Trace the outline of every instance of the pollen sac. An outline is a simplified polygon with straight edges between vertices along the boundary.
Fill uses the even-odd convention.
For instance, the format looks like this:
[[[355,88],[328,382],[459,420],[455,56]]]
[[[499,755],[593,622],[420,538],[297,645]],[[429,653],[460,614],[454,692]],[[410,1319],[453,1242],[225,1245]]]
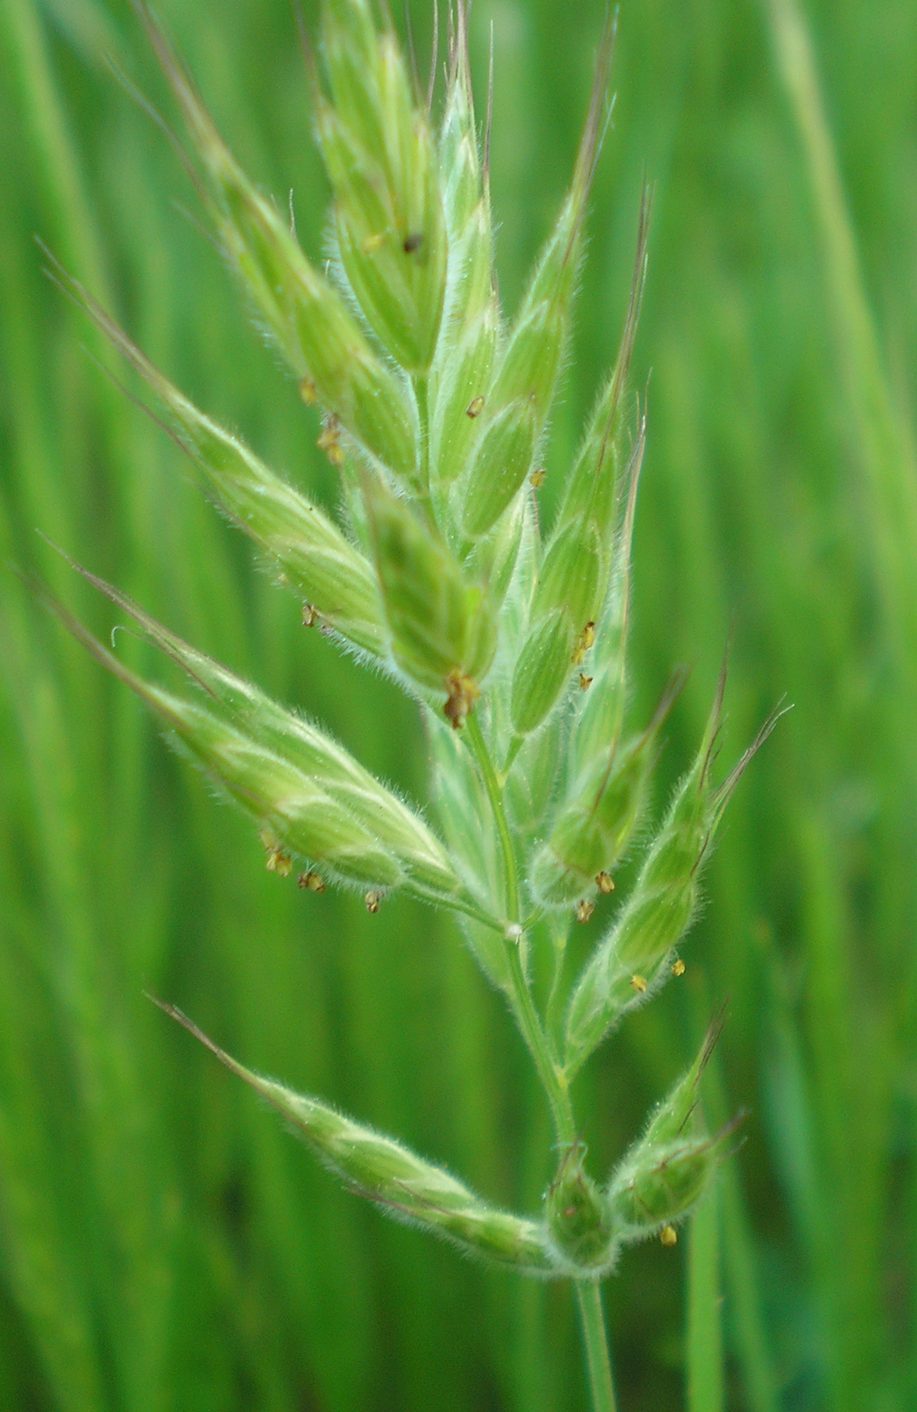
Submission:
[[[446,283],[447,240],[433,139],[427,114],[416,106],[405,61],[390,30],[376,31],[368,5],[359,0],[346,0],[344,4],[324,5],[322,30],[324,59],[331,100],[317,99],[319,141],[334,194],[334,216],[339,254],[346,276],[370,325],[398,364],[413,374],[424,374],[431,365],[440,327]]]
[[[606,1269],[611,1259],[613,1230],[606,1196],[584,1170],[582,1144],[575,1144],[564,1156],[557,1175],[548,1192],[546,1210],[549,1238],[563,1261],[580,1270]]]

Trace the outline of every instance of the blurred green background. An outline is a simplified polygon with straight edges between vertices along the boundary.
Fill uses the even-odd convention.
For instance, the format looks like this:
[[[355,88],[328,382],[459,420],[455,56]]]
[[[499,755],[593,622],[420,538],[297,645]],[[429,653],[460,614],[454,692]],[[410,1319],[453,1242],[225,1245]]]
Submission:
[[[607,1293],[622,1409],[889,1411],[917,1406],[917,985],[915,979],[917,494],[911,437],[917,343],[917,8],[903,0],[808,0],[800,17],[787,0],[622,0],[615,81],[618,108],[597,179],[573,360],[554,425],[547,488],[560,480],[624,316],[643,173],[657,186],[649,285],[636,356],[636,386],[649,385],[650,432],[636,543],[635,707],[645,713],[675,661],[693,666],[663,761],[659,803],[695,748],[728,633],[734,632],[727,749],[736,756],[782,694],[796,704],[741,785],[708,876],[708,904],[686,949],[686,980],[629,1023],[589,1070],[580,1104],[596,1171],[612,1161],[693,1050],[712,1010],[729,998],[729,1019],[711,1089],[714,1118],[748,1105],[747,1141],[703,1214],[705,1254],[719,1241],[720,1272],[694,1258],[693,1238],[629,1251]],[[0,607],[0,1407],[33,1412],[292,1412],[585,1408],[570,1292],[479,1269],[342,1192],[256,1101],[143,998],[145,988],[179,1004],[244,1062],[330,1100],[452,1166],[491,1199],[534,1209],[553,1166],[545,1117],[517,1037],[447,920],[396,899],[370,919],[357,899],[305,896],[266,872],[258,840],[164,746],[138,703],[83,656],[4,567]],[[164,87],[125,0],[8,0],[0,9],[0,436],[0,561],[38,568],[103,637],[114,617],[35,535],[39,528],[193,642],[330,725],[363,760],[423,799],[425,760],[413,709],[298,625],[298,610],[197,494],[175,449],[96,365],[111,358],[43,272],[37,232],[181,386],[329,504],[334,478],[313,445],[317,428],[247,319],[227,272],[197,227],[193,196],[168,145],[111,76],[110,55],[160,104]],[[502,290],[510,307],[563,190],[585,105],[604,4],[476,0],[472,39],[482,91],[490,23],[495,51],[493,174]],[[325,205],[293,19],[285,0],[160,0],[159,9],[243,163],[282,204],[294,189],[299,235],[313,253],[321,247]],[[411,0],[418,51],[428,50],[430,6]]]

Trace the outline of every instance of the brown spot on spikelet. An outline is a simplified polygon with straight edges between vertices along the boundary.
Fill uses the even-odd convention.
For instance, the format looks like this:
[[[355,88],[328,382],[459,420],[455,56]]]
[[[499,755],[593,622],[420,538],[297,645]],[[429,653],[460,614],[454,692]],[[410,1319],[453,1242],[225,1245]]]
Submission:
[[[465,721],[480,693],[477,683],[470,677],[456,668],[446,679],[445,684],[449,694],[443,712],[455,730],[461,729]]]
[[[402,248],[405,254],[409,255],[415,253],[421,249],[425,238],[423,232],[415,232],[406,236],[403,241]]]

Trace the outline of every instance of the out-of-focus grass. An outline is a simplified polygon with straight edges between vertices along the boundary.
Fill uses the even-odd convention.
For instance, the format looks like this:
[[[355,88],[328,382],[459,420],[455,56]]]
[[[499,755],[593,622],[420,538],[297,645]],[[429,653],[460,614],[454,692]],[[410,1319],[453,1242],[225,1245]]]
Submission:
[[[708,880],[711,901],[689,946],[683,987],[628,1024],[590,1075],[592,1155],[609,1163],[692,1049],[710,1008],[731,997],[710,1117],[750,1106],[746,1144],[697,1229],[677,1250],[635,1250],[608,1291],[623,1407],[703,1406],[722,1378],[729,1409],[892,1409],[917,1403],[917,1117],[914,840],[917,767],[910,722],[916,666],[913,441],[916,12],[909,4],[650,4],[621,6],[616,113],[594,203],[574,366],[548,461],[557,485],[623,317],[643,171],[657,184],[650,280],[636,361],[649,382],[650,440],[638,525],[635,698],[647,707],[675,660],[695,667],[665,758],[671,779],[690,757],[729,629],[734,628],[729,741],[742,743],[781,693],[796,705],[742,785]],[[495,1199],[535,1204],[548,1172],[545,1126],[510,1025],[445,924],[400,901],[371,919],[350,899],[305,898],[266,873],[256,839],[172,759],[136,706],[81,658],[8,573],[0,604],[3,847],[0,880],[0,1406],[46,1409],[321,1409],[579,1407],[580,1372],[568,1294],[475,1269],[339,1192],[282,1131],[151,1010],[144,987],[178,1001],[247,1062],[330,1098],[458,1168]],[[38,527],[189,638],[330,723],[363,759],[422,798],[424,764],[410,710],[298,626],[297,613],[187,482],[176,451],[85,355],[104,353],[43,273],[36,232],[100,295],[177,382],[330,500],[334,481],[312,446],[316,431],[250,327],[217,257],[179,208],[193,202],[169,148],[114,83],[102,60],[109,50],[159,102],[162,90],[127,5],[83,0],[12,0],[0,9],[0,123],[9,140],[0,175],[1,555],[40,570],[103,633],[113,621],[36,538]],[[504,291],[511,301],[560,194],[582,112],[602,5],[581,5],[575,26],[557,5],[479,0],[474,17],[479,60],[493,19],[496,75],[493,175]],[[326,197],[310,142],[306,92],[287,6],[240,0],[231,8],[159,6],[244,162],[282,202],[294,187],[299,234],[317,249]],[[709,1355],[721,1319],[724,1365]],[[421,48],[427,7],[412,6]]]

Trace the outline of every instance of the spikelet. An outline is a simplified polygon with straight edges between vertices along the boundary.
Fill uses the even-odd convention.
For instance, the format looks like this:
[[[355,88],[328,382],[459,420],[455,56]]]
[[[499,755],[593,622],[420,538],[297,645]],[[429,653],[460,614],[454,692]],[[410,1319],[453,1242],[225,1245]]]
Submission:
[[[614,744],[601,754],[574,780],[555,817],[549,838],[534,856],[529,877],[533,896],[545,907],[569,906],[578,899],[608,888],[597,880],[604,875],[610,877],[629,843],[644,811],[653,764],[655,742],[683,683],[683,674],[677,674],[668,686],[650,724],[641,735],[618,749]]]
[[[468,56],[465,9],[460,3],[455,16],[455,29],[451,39],[445,108],[439,136],[439,155],[443,198],[449,241],[446,294],[440,341],[430,375],[430,454],[431,492],[445,510],[449,488],[461,474],[480,431],[478,423],[487,400],[501,320],[494,287],[493,248],[489,192],[478,145]]]
[[[372,565],[321,510],[264,464],[239,437],[226,430],[199,409],[164,377],[86,289],[50,256],[52,273],[142,378],[156,399],[157,414],[198,471],[205,487],[220,508],[273,560],[282,581],[306,600],[322,622],[377,659],[385,656],[386,642],[384,619]]]
[[[709,1029],[697,1058],[654,1112],[645,1133],[631,1147],[613,1172],[607,1188],[607,1210],[616,1240],[626,1244],[659,1234],[664,1240],[674,1225],[688,1214],[708,1190],[717,1168],[734,1144],[734,1135],[745,1115],[739,1114],[711,1137],[704,1130],[698,1103],[698,1086],[723,1024],[720,1016]]]
[[[257,192],[223,141],[196,90],[144,5],[148,32],[180,108],[203,175],[202,194],[221,243],[262,320],[275,339],[298,381],[313,390],[316,398],[335,415],[361,448],[407,482],[417,478],[417,421],[407,384],[373,349],[342,294],[310,263],[274,207]]]
[[[473,706],[496,647],[496,624],[483,587],[467,581],[461,565],[432,525],[424,526],[410,505],[390,492],[380,481],[365,481],[364,492],[373,552],[394,660],[410,681],[430,690],[446,690],[448,706],[458,690],[466,694],[469,711]],[[468,710],[449,716],[459,726]]]
[[[621,440],[622,400],[632,352],[645,275],[650,196],[645,192],[641,210],[636,265],[627,318],[616,364],[598,398],[583,444],[565,485],[564,494],[547,543],[532,605],[529,627],[514,671],[512,705],[514,730],[523,735],[536,730],[564,696],[575,668],[579,668],[594,642],[596,626],[608,597],[614,563]],[[636,485],[644,448],[644,431],[641,427],[625,478]]]
[[[698,905],[700,873],[729,798],[750,760],[770,734],[780,713],[772,714],[724,782],[716,788],[709,778],[721,725],[725,674],[724,668],[700,750],[694,764],[678,788],[667,815],[644,860],[635,886],[614,924],[588,962],[574,990],[569,1007],[566,1028],[566,1061],[569,1072],[575,1072],[625,1012],[644,1002],[669,978],[671,953],[691,924]]]
[[[496,367],[492,389],[486,398],[479,424],[479,437],[463,487],[463,530],[473,540],[490,530],[526,480],[551,405],[566,346],[581,245],[582,224],[604,125],[607,80],[614,35],[613,27],[609,24],[600,49],[592,100],[570,189],[554,227],[543,248]]]
[[[339,255],[348,280],[370,325],[398,364],[412,374],[427,373],[436,347],[446,287],[447,239],[435,145],[427,112],[415,103],[407,68],[390,27],[377,34],[367,0],[342,0],[322,13],[323,58],[332,101],[316,91],[317,131],[334,196],[334,219]]]
[[[452,1242],[467,1254],[526,1273],[547,1276],[559,1274],[550,1256],[543,1228],[536,1222],[490,1206],[446,1170],[418,1156],[406,1146],[359,1123],[317,1099],[297,1093],[246,1068],[219,1047],[176,1007],[155,1002],[278,1112],[324,1164],[355,1193],[374,1203],[385,1214]]]

